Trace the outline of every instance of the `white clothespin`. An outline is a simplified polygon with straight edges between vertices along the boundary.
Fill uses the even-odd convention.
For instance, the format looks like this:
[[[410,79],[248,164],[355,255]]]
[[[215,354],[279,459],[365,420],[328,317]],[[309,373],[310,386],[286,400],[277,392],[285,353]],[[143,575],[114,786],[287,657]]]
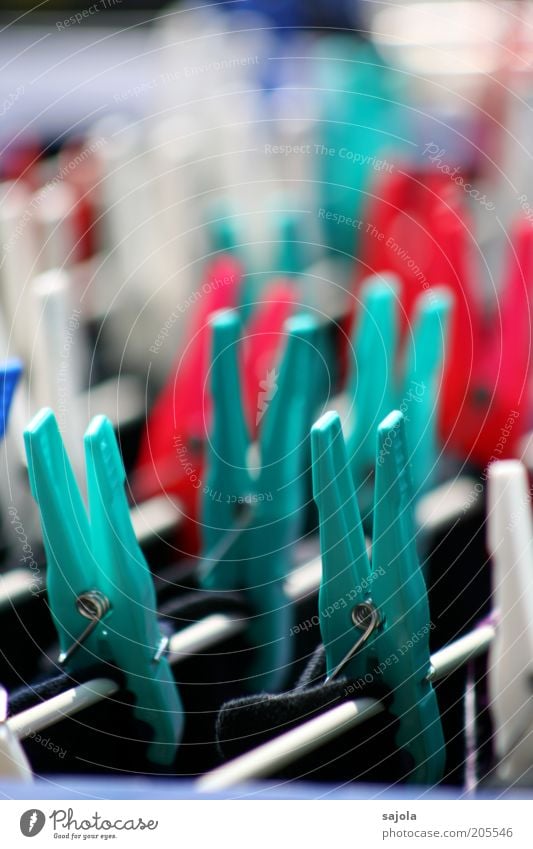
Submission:
[[[179,215],[187,215],[187,204],[183,204],[180,182],[187,155],[179,162],[179,136],[167,146],[157,133],[148,134],[144,127],[131,124],[117,115],[99,122],[92,130],[92,138],[102,141],[97,152],[102,171],[102,181],[100,186],[102,218],[99,229],[105,236],[101,249],[105,262],[103,273],[106,283],[97,287],[98,305],[95,313],[103,317],[102,340],[112,340],[110,348],[116,352],[115,368],[145,372],[149,358],[149,348],[167,321],[174,325],[181,316],[180,308],[190,293],[190,270],[194,261],[188,256],[180,263],[179,250],[189,236],[194,240],[194,226],[189,218],[184,238],[179,231]],[[169,222],[174,213],[178,216],[175,230]],[[186,278],[187,292],[181,290],[182,278]],[[158,368],[162,358],[154,358],[154,367]],[[160,133],[165,139],[169,135],[163,128]],[[175,347],[168,346],[169,352],[175,353]],[[165,195],[160,191],[165,183]]]
[[[37,321],[35,331],[33,356],[29,378],[31,395],[37,409],[43,406],[51,406],[56,412],[60,411],[67,420],[70,415],[72,401],[84,388],[82,380],[82,367],[84,348],[83,330],[80,325],[81,310],[75,306],[70,277],[67,271],[55,268],[35,277],[32,285]]]
[[[492,464],[489,469],[488,506],[488,547],[492,557],[494,604],[498,614],[498,625],[489,658],[489,683],[492,713],[495,730],[495,748],[500,761],[499,776],[506,782],[520,781],[533,766],[533,527],[531,493],[524,465],[515,459]]]
[[[81,311],[74,303],[71,278],[67,270],[53,269],[36,276],[32,284],[32,293],[34,298],[37,321],[34,333],[34,350],[28,373],[28,381],[33,413],[42,407],[50,406],[56,413],[60,427],[70,451],[76,470],[83,467],[81,444],[83,429],[79,399],[85,387],[83,377],[86,346],[80,319]]]
[[[22,781],[28,783],[32,781],[32,771],[23,749],[18,739],[6,722],[7,716],[7,693],[4,688],[0,686],[0,778],[3,780],[13,780]]]
[[[56,176],[42,186],[35,194],[33,200],[36,204],[36,221],[39,233],[39,270],[46,271],[53,268],[63,268],[73,264],[76,258],[76,241],[74,221],[77,200],[75,190]]]
[[[1,308],[5,317],[5,325],[8,332],[9,351],[2,354],[18,355],[27,363],[31,354],[32,334],[28,332],[29,322],[33,328],[32,300],[30,290],[30,282],[37,273],[38,253],[35,214],[31,193],[23,184],[11,181],[0,184],[0,296]]]

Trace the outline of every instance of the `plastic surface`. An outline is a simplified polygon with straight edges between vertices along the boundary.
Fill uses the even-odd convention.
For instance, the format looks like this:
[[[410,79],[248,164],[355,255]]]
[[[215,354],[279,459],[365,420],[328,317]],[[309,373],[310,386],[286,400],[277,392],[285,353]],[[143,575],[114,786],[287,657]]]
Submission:
[[[412,755],[414,764],[409,782],[433,784],[443,776],[445,755],[443,735],[435,693],[428,677],[430,670],[429,636],[430,620],[426,588],[416,553],[412,506],[413,494],[409,471],[404,419],[400,411],[394,411],[379,425],[376,452],[376,474],[372,565],[369,560],[339,416],[335,412],[326,413],[312,428],[314,498],[319,510],[323,575],[319,596],[320,627],[326,651],[328,676],[334,671],[353,648],[363,632],[352,621],[352,610],[370,598],[378,610],[380,624],[348,662],[344,670],[349,679],[365,681],[365,675],[380,680],[392,691],[391,711],[400,721],[397,743]]]
[[[531,511],[531,496],[526,469],[519,461],[508,460],[492,464],[489,470],[487,532],[488,547],[492,558],[494,603],[497,615],[496,636],[490,651],[488,673],[491,713],[494,729],[496,754],[501,759],[500,776],[507,783],[518,782],[533,765],[533,708],[531,696],[531,682],[533,674],[533,521]]]
[[[203,524],[204,588],[216,590],[243,590],[252,610],[247,636],[257,652],[245,686],[254,691],[272,691],[282,686],[291,654],[291,605],[284,592],[284,581],[290,567],[290,547],[300,532],[306,490],[304,474],[309,462],[309,430],[319,402],[313,382],[317,327],[310,315],[295,316],[286,323],[286,346],[280,365],[268,373],[259,387],[256,403],[256,413],[259,429],[257,462],[250,456],[250,438],[243,411],[239,370],[240,322],[236,312],[228,311],[213,317],[213,343],[212,390],[215,401],[213,423],[208,450],[207,473],[203,499]]]
[[[435,289],[419,296],[414,304],[414,319],[405,340],[404,349],[400,350],[401,307],[399,303],[400,283],[393,274],[368,279],[361,292],[361,305],[353,342],[354,360],[347,390],[351,425],[347,445],[354,482],[358,488],[365,482],[374,466],[376,428],[385,415],[395,407],[404,413],[409,459],[412,465],[415,497],[421,496],[433,483],[438,472],[437,413],[439,403],[441,371],[445,354],[451,298],[445,289]]]
[[[157,619],[155,592],[150,572],[134,534],[124,489],[125,473],[111,424],[104,416],[94,418],[84,438],[89,507],[87,513],[52,411],[44,408],[29,424],[24,434],[32,494],[39,505],[47,563],[47,588],[50,607],[62,652],[66,652],[87,628],[88,620],[77,611],[76,602],[80,594],[95,590],[106,595],[111,608],[66,663],[67,672],[83,668],[101,660],[114,664],[125,674],[127,687],[136,697],[134,714],[149,725],[153,733],[147,754],[154,763],[172,763],[182,732],[183,712],[173,676],[162,649],[162,638]]]
[[[22,373],[22,363],[16,359],[9,359],[0,368],[0,439],[4,437],[7,428],[11,404],[14,393]]]

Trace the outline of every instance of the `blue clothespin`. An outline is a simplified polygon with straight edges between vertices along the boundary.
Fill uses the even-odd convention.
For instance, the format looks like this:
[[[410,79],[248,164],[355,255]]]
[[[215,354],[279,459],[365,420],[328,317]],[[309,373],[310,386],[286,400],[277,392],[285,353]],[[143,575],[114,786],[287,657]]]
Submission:
[[[203,492],[203,551],[205,567],[201,582],[206,590],[243,590],[251,609],[248,637],[255,650],[255,659],[247,680],[251,691],[273,691],[282,686],[291,658],[291,636],[292,610],[284,592],[284,582],[290,566],[292,545],[300,532],[306,493],[305,473],[309,463],[309,427],[317,412],[313,381],[315,370],[317,324],[310,315],[298,315],[287,321],[287,344],[279,369],[268,374],[258,387],[259,455],[254,465],[242,405],[238,364],[240,322],[236,312],[226,310],[213,318],[213,355],[211,381],[214,411],[207,458],[207,476]]]
[[[409,752],[413,760],[410,782],[432,784],[442,777],[444,766],[444,744],[438,707],[431,681],[429,638],[431,627],[425,582],[417,558],[412,510],[413,490],[410,478],[404,416],[395,410],[383,420],[377,430],[373,542],[371,563],[367,553],[361,520],[339,416],[333,412],[326,413],[312,428],[312,440],[314,496],[319,510],[322,559],[322,581],[319,596],[320,627],[326,652],[328,678],[342,675],[359,682],[381,680],[392,693],[391,712],[399,721],[397,744]]]
[[[0,368],[0,439],[4,437],[6,430],[12,401],[15,390],[22,373],[22,363],[17,359],[12,358],[6,361]]]
[[[354,336],[353,348],[355,355],[347,392],[350,411],[348,419],[350,432],[347,442],[353,478],[358,489],[368,480],[374,464],[375,434],[378,424],[391,409],[397,408],[404,414],[408,448],[416,499],[420,497],[434,482],[438,468],[437,424],[438,396],[438,382],[444,357],[452,295],[444,289],[435,288],[419,296],[413,328],[407,334],[401,374],[398,374],[399,336],[398,282],[394,275],[371,277],[362,288],[360,314]],[[364,516],[371,505],[372,497],[367,488],[359,493]]]
[[[148,758],[159,765],[172,763],[182,733],[183,712],[176,686],[165,653],[166,642],[159,629],[153,580],[132,528],[124,487],[125,474],[111,422],[102,415],[93,419],[84,437],[89,509],[88,515],[72,470],[54,414],[44,408],[30,423],[24,433],[31,490],[39,506],[47,561],[47,586],[50,609],[58,633],[63,667],[73,673],[99,661],[111,664],[124,673],[127,688],[135,697],[134,715],[150,726],[153,736],[148,749]]]

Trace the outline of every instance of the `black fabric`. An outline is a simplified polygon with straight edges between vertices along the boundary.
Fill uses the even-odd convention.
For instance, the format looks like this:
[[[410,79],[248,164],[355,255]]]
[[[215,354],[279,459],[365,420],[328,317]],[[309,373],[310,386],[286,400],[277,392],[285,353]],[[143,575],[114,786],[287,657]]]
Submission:
[[[24,685],[37,677],[41,669],[40,665],[43,653],[57,638],[47,600],[46,592],[39,590],[40,583],[35,585],[36,594],[29,594],[10,606],[3,609],[1,613],[0,644],[0,682],[9,691]],[[43,564],[36,573],[43,584],[45,579],[45,568]],[[41,559],[36,560],[41,564]],[[20,568],[20,563],[16,565]]]
[[[252,656],[252,648],[248,645],[245,632],[225,640],[198,655],[194,655],[172,667],[186,715],[183,741],[178,751],[175,767],[176,775],[190,777],[209,770],[218,762],[215,733],[215,722],[221,704],[241,693],[241,672]],[[169,635],[215,613],[232,614],[239,618],[247,619],[248,609],[241,594],[225,592],[207,592],[198,590],[186,593],[163,604],[160,611],[160,620],[163,630]]]
[[[61,693],[72,687],[102,675],[101,668],[95,666],[84,670],[76,676],[72,676],[66,673],[62,673],[49,677],[42,676],[30,685],[18,688],[9,695],[9,714],[13,715],[28,709]],[[113,680],[119,680],[115,676]]]
[[[431,543],[427,564],[428,586],[431,620],[436,627],[430,632],[430,647],[432,653],[473,629],[492,609],[490,578],[491,570],[485,542],[486,530],[484,526],[485,506],[481,497],[479,503],[474,505],[455,522],[452,528],[445,528],[436,533]],[[456,672],[437,683],[435,687],[446,744],[446,764],[445,783],[460,786],[464,784],[465,772],[464,699],[467,669],[464,665]]]
[[[365,697],[380,698],[387,707],[391,697],[380,682],[356,688],[347,678],[325,683],[325,653],[321,646],[315,653],[295,690],[281,694],[248,697],[234,700],[224,705],[219,713],[216,730],[219,749],[222,759],[231,759],[258,746],[346,701]],[[406,779],[412,767],[412,761],[408,753],[397,748],[394,744],[399,722],[387,712],[366,722],[282,769],[273,777],[288,780],[301,779],[340,783],[353,781],[380,782],[388,785]]]
[[[85,669],[77,675],[60,674],[38,680],[33,684],[15,691],[9,696],[9,714],[13,715],[25,710],[77,685],[98,677],[112,678],[119,686],[118,692],[99,703],[40,732],[33,732],[22,742],[35,774],[69,773],[74,774],[160,774],[168,771],[164,768],[154,767],[147,759],[147,747],[152,738],[152,730],[147,724],[135,718],[133,712],[134,700],[132,695],[123,689],[124,679],[117,669],[107,664],[99,664]]]

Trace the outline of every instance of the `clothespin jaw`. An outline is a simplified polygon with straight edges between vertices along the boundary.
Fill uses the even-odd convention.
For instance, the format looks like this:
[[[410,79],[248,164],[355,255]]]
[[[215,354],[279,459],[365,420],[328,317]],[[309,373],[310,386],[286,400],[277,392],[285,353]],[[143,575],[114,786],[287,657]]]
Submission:
[[[13,358],[6,361],[0,368],[0,439],[4,437],[6,431],[10,409],[14,393],[22,373],[22,363],[17,359]]]
[[[290,547],[299,532],[305,497],[304,473],[307,465],[308,436],[311,417],[316,411],[312,389],[313,363],[316,356],[317,323],[309,316],[295,316],[286,323],[287,342],[280,366],[268,373],[258,387],[257,408],[260,418],[258,468],[251,468],[250,443],[242,410],[238,364],[239,320],[235,312],[224,312],[213,317],[213,344],[212,389],[214,401],[212,432],[209,442],[206,485],[204,499],[204,558],[207,564],[201,582],[206,589],[243,590],[251,609],[248,636],[256,650],[247,685],[254,690],[276,690],[282,685],[291,655],[290,631],[292,611],[284,592],[284,583],[290,563]],[[228,549],[221,556],[216,547],[242,523],[244,509],[244,524],[230,541]]]
[[[211,318],[212,336],[212,360],[210,380],[213,402],[213,411],[208,449],[206,484],[204,491],[202,516],[203,526],[203,549],[205,554],[209,554],[224,533],[235,524],[240,505],[244,504],[244,498],[252,491],[252,483],[247,465],[247,453],[250,442],[243,410],[238,360],[241,325],[238,315],[234,310],[219,311]],[[227,564],[217,563],[206,578],[206,587],[215,586],[219,589],[236,587],[236,576],[233,569],[228,569]]]
[[[208,220],[206,224],[208,243],[208,253],[212,254],[221,253],[229,253],[237,255],[242,250],[242,236],[240,232],[239,224],[236,219],[236,212],[227,198],[222,197],[218,199],[209,206],[208,213]]]
[[[211,354],[211,328],[208,317],[215,311],[236,306],[242,275],[241,266],[233,256],[223,255],[210,262],[201,289],[202,297],[194,308],[195,312],[166,384],[150,412],[140,447],[133,483],[136,498],[143,500],[163,492],[178,498],[186,521],[180,531],[180,544],[188,551],[197,552],[199,545],[197,524],[200,506],[200,493],[197,482],[203,478],[204,448],[206,437],[206,422],[210,418],[211,401],[208,389],[208,376]],[[186,470],[194,468],[194,478]]]
[[[473,372],[460,416],[456,416],[456,431],[454,437],[462,452],[481,465],[502,459],[514,458],[519,452],[519,442],[527,426],[531,399],[532,298],[533,292],[533,233],[529,220],[514,222],[511,233],[511,243],[507,252],[504,279],[494,302],[489,324],[485,323],[484,336],[476,348]]]
[[[326,413],[312,428],[314,496],[319,510],[323,574],[319,598],[320,625],[326,652],[328,678],[342,672],[356,681],[381,680],[392,693],[391,711],[399,720],[398,745],[408,751],[414,760],[409,782],[433,783],[441,778],[444,767],[444,744],[436,698],[430,681],[429,642],[430,622],[426,589],[416,554],[412,513],[412,487],[408,470],[408,459],[403,415],[395,410],[378,426],[372,565],[366,552],[361,521],[339,417],[336,413]]]
[[[366,599],[370,583],[371,573],[363,530],[340,419],[336,412],[326,412],[313,426],[311,431],[313,492],[319,513],[320,525],[320,543],[322,555],[322,579],[319,592],[319,611],[329,611],[321,616],[320,625],[326,656],[328,675],[332,674],[342,658],[346,656],[355,643],[351,610]],[[350,672],[355,671],[355,675],[367,672],[361,656],[355,657]],[[333,619],[328,612],[336,610],[340,613]]]
[[[264,421],[259,433],[259,443],[261,460],[260,487],[266,492],[272,492],[275,496],[271,502],[264,502],[261,507],[267,514],[285,518],[289,516],[296,517],[302,506],[302,495],[303,477],[309,461],[308,441],[310,424],[315,416],[321,400],[315,381],[318,370],[320,326],[311,314],[298,313],[284,323],[287,341],[279,369],[265,384],[267,394],[272,396],[265,404]]]
[[[416,476],[415,494],[417,498],[431,485],[437,466],[437,438],[438,378],[443,362],[451,297],[444,288],[435,288],[417,298],[412,331],[407,337],[402,376],[397,377],[395,366],[398,356],[400,321],[398,302],[400,286],[398,278],[391,274],[370,278],[361,291],[361,312],[354,338],[355,362],[348,388],[348,395],[353,423],[347,443],[353,478],[357,489],[367,481],[374,464],[375,448],[375,432],[377,425],[391,409],[398,408],[405,416],[410,457]],[[365,518],[371,502],[368,487],[360,493]]]
[[[276,229],[278,244],[272,272],[277,275],[288,276],[290,281],[294,276],[303,272],[305,268],[305,255],[300,234],[300,218],[297,212],[291,210],[275,211]],[[292,280],[293,284],[298,281]]]
[[[406,168],[382,175],[367,208],[368,220],[372,221],[379,238],[374,238],[374,231],[365,235],[361,244],[361,268],[371,268],[375,273],[394,272],[401,281],[401,309],[400,316],[401,334],[404,338],[422,287],[444,284],[453,292],[454,298],[446,357],[445,376],[439,413],[439,427],[445,439],[451,438],[455,444],[459,435],[458,415],[464,404],[476,353],[479,347],[482,317],[480,291],[471,267],[469,248],[472,226],[464,204],[464,192],[447,177],[439,172],[428,174]]]
[[[414,494],[411,480],[404,417],[399,411],[394,411],[379,425],[377,439],[376,472],[372,561],[374,571],[384,570],[385,574],[376,581],[372,589],[373,598],[383,617],[383,625],[376,634],[375,649],[381,659],[395,656],[398,660],[387,675],[387,681],[393,692],[393,711],[400,719],[399,744],[406,747],[414,757],[415,767],[410,781],[431,784],[440,779],[444,771],[445,752],[440,717],[435,693],[431,683],[429,640],[431,625],[426,587],[417,556],[413,512]]]
[[[531,695],[531,682],[533,675],[533,525],[530,490],[526,469],[521,462],[514,460],[492,463],[488,469],[487,540],[492,563],[494,608],[497,616],[496,635],[490,651],[488,668],[491,711],[494,727],[496,753],[501,760],[500,774],[505,781],[516,781],[533,765],[533,753],[531,741],[531,728],[533,724],[533,709]]]
[[[254,644],[260,647],[250,674],[256,674],[255,686],[270,692],[282,686],[292,655],[290,628],[293,623],[293,610],[284,588],[291,558],[291,547],[300,534],[307,493],[305,473],[309,465],[309,429],[319,401],[313,382],[317,369],[317,344],[319,329],[316,320],[308,314],[297,314],[286,322],[287,343],[274,384],[267,385],[266,392],[270,396],[259,435],[259,449],[261,465],[255,489],[259,497],[252,522],[243,539],[248,557],[248,595],[252,608],[257,614],[250,623],[250,633]]]
[[[127,688],[135,697],[134,714],[152,728],[152,736],[147,755],[154,763],[167,764],[172,762],[182,733],[183,712],[170,667],[164,655],[165,643],[158,626],[153,581],[132,528],[124,489],[125,473],[111,423],[104,417],[95,418],[84,435],[90,517],[89,521],[53,412],[45,409],[30,423],[24,434],[32,492],[39,506],[47,559],[47,582],[49,603],[58,634],[64,667],[73,672],[99,661],[112,664],[125,675]],[[87,628],[87,619],[92,620],[92,629]]]
[[[375,433],[378,423],[395,405],[395,389],[394,366],[397,343],[396,301],[398,296],[398,280],[393,274],[380,277],[371,277],[361,291],[361,307],[354,342],[355,361],[348,389],[351,417],[354,421],[348,441],[348,448],[353,478],[359,484],[363,482],[374,462],[375,454]]]
[[[430,488],[436,476],[439,455],[438,434],[439,385],[447,347],[449,318],[453,305],[453,296],[445,287],[436,287],[422,294],[416,301],[413,331],[408,336],[402,398],[396,403],[401,412],[405,409],[406,431],[415,497],[417,499]]]

